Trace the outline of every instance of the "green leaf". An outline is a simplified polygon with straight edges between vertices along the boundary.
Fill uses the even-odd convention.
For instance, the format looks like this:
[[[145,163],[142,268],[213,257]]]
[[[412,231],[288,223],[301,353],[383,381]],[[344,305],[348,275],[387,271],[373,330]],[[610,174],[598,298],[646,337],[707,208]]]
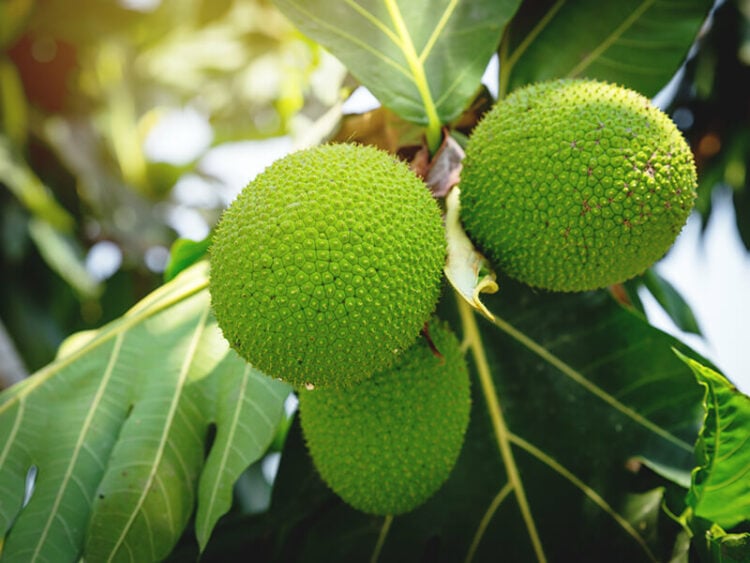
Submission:
[[[386,106],[405,119],[428,126],[428,137],[431,132],[439,138],[441,125],[459,115],[475,94],[486,66],[500,39],[504,27],[519,5],[519,0],[370,0],[331,2],[327,0],[276,0],[277,6],[306,34],[327,48],[346,65],[350,72]]]
[[[507,93],[528,83],[563,77],[583,77],[619,83],[652,97],[667,83],[680,66],[713,4],[713,0],[623,0],[615,2],[600,2],[596,0],[578,0],[572,3],[561,0],[533,0],[525,2],[512,22],[501,48],[501,93]]]
[[[642,278],[643,283],[648,290],[669,316],[678,328],[683,331],[701,335],[701,330],[690,307],[679,292],[667,280],[662,277],[652,268],[645,272]]]
[[[87,271],[83,261],[83,251],[78,240],[69,234],[62,232],[46,222],[33,217],[28,224],[28,230],[29,234],[48,266],[62,277],[79,295],[85,298],[94,298],[99,296],[103,288],[101,284]]]
[[[750,533],[728,534],[718,526],[712,526],[706,535],[706,539],[711,557],[711,561],[715,563],[747,563],[750,559]]]
[[[431,559],[437,552],[444,561],[495,561],[500,553],[507,561],[607,561],[615,554],[622,562],[667,560],[680,530],[660,508],[665,494],[681,490],[674,481],[686,481],[693,466],[693,445],[700,421],[700,391],[689,371],[670,351],[679,343],[616,303],[605,291],[568,295],[536,293],[505,280],[498,295],[486,297],[488,308],[497,315],[495,325],[477,319],[463,302],[457,319],[451,310],[452,300],[445,301],[439,314],[461,327],[474,373],[472,419],[460,459],[449,481],[430,501],[413,512],[387,521],[357,513],[329,492],[311,467],[300,467],[300,439],[288,438],[270,512],[253,523],[275,535],[267,541],[278,546],[269,560],[315,561],[326,552],[332,561],[369,560],[378,548],[381,561]]]
[[[695,449],[699,465],[693,470],[691,486],[686,501],[695,516],[715,523],[727,531],[742,522],[750,522],[750,398],[739,391],[719,373],[678,352],[679,357],[691,368],[698,382],[704,388],[704,401],[705,417]]]
[[[211,533],[219,517],[230,509],[233,485],[245,469],[256,460],[260,459],[269,446],[281,421],[280,401],[290,390],[287,386],[266,377],[234,355],[236,362],[244,364],[241,376],[224,377],[219,386],[217,400],[218,410],[216,418],[218,429],[214,444],[201,476],[198,491],[199,501],[195,527],[201,550],[205,548]]]
[[[175,545],[193,511],[198,483],[213,494],[211,503],[200,497],[199,511],[211,517],[203,526],[205,536],[226,507],[226,489],[244,464],[259,458],[271,441],[281,417],[288,387],[250,370],[228,347],[210,313],[206,262],[195,265],[141,301],[124,316],[98,331],[71,338],[64,344],[56,361],[0,395],[0,537],[6,537],[2,555],[8,560],[75,561],[82,555],[87,560],[155,561],[164,558]],[[208,425],[217,424],[217,435],[203,470]],[[24,503],[25,484],[30,468],[35,468],[37,476],[28,505]],[[246,450],[243,441],[253,442]]]
[[[167,282],[177,276],[180,272],[204,258],[211,243],[210,235],[201,241],[195,241],[188,239],[181,238],[175,241],[170,250],[170,256],[164,272],[164,281]]]
[[[22,147],[26,144],[28,124],[28,109],[20,74],[12,61],[0,54],[0,128],[15,147]]]
[[[0,180],[32,214],[48,223],[57,229],[66,232],[72,231],[74,223],[72,216],[56,201],[47,188],[23,160],[4,135],[0,133]]]

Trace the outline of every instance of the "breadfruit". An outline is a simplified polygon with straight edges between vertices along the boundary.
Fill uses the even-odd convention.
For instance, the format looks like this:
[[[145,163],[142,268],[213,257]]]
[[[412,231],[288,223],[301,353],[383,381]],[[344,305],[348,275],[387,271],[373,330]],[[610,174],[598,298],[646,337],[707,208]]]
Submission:
[[[429,335],[442,358],[437,355],[424,338],[404,353],[393,367],[378,373],[349,390],[341,389],[299,390],[299,405],[302,429],[314,463],[323,479],[345,502],[362,511],[379,515],[398,514],[410,511],[423,503],[439,489],[449,476],[460,452],[470,413],[470,391],[467,367],[456,337],[447,325],[434,321],[429,324]]]
[[[211,249],[210,290],[215,317],[231,347],[259,370],[295,385],[348,385],[390,365],[398,354],[413,343],[436,305],[445,255],[445,238],[438,206],[425,185],[401,162],[376,148],[340,143],[296,152],[275,162],[246,187],[223,214],[215,233]]]
[[[493,263],[507,275],[534,287],[560,291],[584,291],[619,283],[643,272],[663,255],[673,243],[691,211],[696,195],[696,173],[691,150],[673,122],[642,95],[618,86],[590,80],[561,80],[531,85],[514,92],[496,105],[477,126],[468,141],[460,185],[462,221],[468,234]]]

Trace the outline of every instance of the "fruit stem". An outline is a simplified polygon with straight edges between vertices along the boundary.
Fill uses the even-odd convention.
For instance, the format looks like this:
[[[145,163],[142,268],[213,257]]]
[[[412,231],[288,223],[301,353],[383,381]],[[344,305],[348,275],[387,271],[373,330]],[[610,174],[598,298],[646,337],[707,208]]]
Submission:
[[[389,515],[385,517],[377,542],[371,558],[371,563],[377,563],[391,525],[393,520],[393,515]]]
[[[546,563],[546,557],[542,545],[525,492],[518,468],[515,461],[510,441],[510,433],[504,418],[479,330],[474,311],[468,303],[458,295],[457,300],[463,331],[463,337],[472,353],[496,438],[498,447],[507,473],[509,483],[512,487],[533,548],[537,559],[541,563]]]

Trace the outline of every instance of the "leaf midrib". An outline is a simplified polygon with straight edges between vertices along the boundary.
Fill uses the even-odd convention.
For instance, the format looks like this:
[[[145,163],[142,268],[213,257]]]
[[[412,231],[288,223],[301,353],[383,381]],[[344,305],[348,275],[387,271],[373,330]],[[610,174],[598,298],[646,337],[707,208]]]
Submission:
[[[656,424],[621,402],[585,377],[585,376],[541,345],[514,327],[510,323],[495,315],[492,321],[496,326],[520,344],[560,371],[564,375],[578,384],[604,402],[646,429],[671,443],[684,451],[692,453],[694,447]]]
[[[251,369],[249,363],[245,367],[240,388],[229,428],[229,435],[227,440],[227,444],[233,444],[244,399]],[[221,479],[215,479],[209,498],[206,513],[211,514],[218,495],[218,491],[221,483]],[[226,447],[223,452],[220,460],[218,474],[223,473],[227,464],[230,448]],[[203,529],[197,532],[198,537],[208,538],[210,531],[212,525],[207,518]]]
[[[558,0],[534,26],[512,53],[507,53],[507,42],[509,38],[509,33],[507,29],[503,40],[501,50],[500,91],[501,98],[506,94],[511,71],[521,57],[527,50],[533,42],[551,22],[566,2],[566,0]],[[579,76],[584,71],[616,42],[636,23],[645,12],[653,6],[656,0],[645,0],[634,11],[597,46],[565,75],[570,78]]]
[[[173,295],[169,295],[175,287],[181,287],[174,282],[183,281],[182,274],[174,280],[156,290],[136,305],[122,317],[101,329],[99,334],[71,353],[50,363],[19,384],[23,387],[5,403],[0,404],[0,417],[17,402],[23,400],[52,377],[70,365],[96,348],[121,334],[126,332],[155,315],[176,304],[208,288],[208,277],[200,277],[193,281],[193,285],[184,287]],[[194,274],[207,268],[207,264],[200,264],[201,268],[191,272]]]
[[[489,412],[498,446],[508,478],[508,483],[512,488],[537,559],[541,563],[545,563],[547,560],[531,509],[526,496],[524,485],[517,467],[510,443],[510,432],[503,415],[502,410],[492,377],[474,312],[470,305],[457,295],[457,301],[462,324],[464,331],[464,338],[474,358],[482,389]],[[478,544],[481,540],[481,536],[477,536],[474,541]]]
[[[116,340],[103,376],[89,407],[72,453],[48,516],[40,534],[31,560],[35,561],[39,555],[53,522],[57,515],[63,497],[68,488],[68,484],[73,477],[73,471],[96,414],[99,412],[99,408],[119,357],[124,333],[119,333]]]
[[[206,307],[202,313],[195,329],[179,373],[174,392],[164,423],[162,432],[150,471],[137,501],[133,507],[129,517],[116,541],[112,547],[107,562],[112,561],[125,541],[135,520],[141,512],[145,500],[155,479],[162,488],[163,486],[159,480],[158,470],[168,443],[173,421],[177,412],[177,408],[182,397],[182,390],[186,382],[202,335],[205,329],[210,308]]]
[[[419,52],[415,46],[411,32],[404,18],[397,0],[382,0],[393,28],[387,25],[373,13],[352,0],[344,0],[344,4],[360,17],[364,19],[388,40],[403,56],[405,64],[384,53],[357,37],[352,35],[336,24],[328,22],[304,6],[299,0],[292,0],[289,4],[298,13],[321,28],[362,50],[383,63],[393,68],[410,82],[415,88],[427,121],[426,128],[427,143],[431,151],[436,151],[441,140],[442,123],[438,110],[439,104],[433,96],[427,76],[425,65],[459,4],[459,0],[449,0],[439,17],[429,37]],[[449,87],[450,91],[459,83],[458,79]]]
[[[428,146],[433,153],[439,148],[442,124],[429,85],[422,56],[417,54],[410,32],[404,20],[396,0],[385,0],[386,7],[396,29],[400,41],[398,45],[405,57],[413,76],[413,80],[421,99],[428,120],[426,134]],[[449,10],[451,6],[450,4],[441,18],[441,22],[445,19],[444,26],[450,16]],[[427,59],[429,52],[426,48],[423,54]],[[433,49],[428,40],[429,49]]]

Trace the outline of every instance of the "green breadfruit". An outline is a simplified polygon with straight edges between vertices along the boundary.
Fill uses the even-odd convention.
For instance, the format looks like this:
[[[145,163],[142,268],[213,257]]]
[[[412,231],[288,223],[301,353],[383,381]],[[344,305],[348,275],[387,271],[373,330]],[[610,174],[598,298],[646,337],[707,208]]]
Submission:
[[[424,184],[404,164],[382,151],[360,145],[343,144],[322,146],[294,153],[276,162],[249,184],[222,216],[212,243],[210,285],[213,307],[218,323],[231,346],[259,370],[297,385],[348,385],[390,365],[398,354],[412,344],[436,305],[445,255],[445,241],[439,208]]]
[[[471,238],[504,273],[532,286],[559,291],[583,291],[622,282],[644,271],[667,252],[686,221],[696,197],[696,172],[690,148],[672,121],[639,93],[614,85],[588,80],[562,80],[532,85],[516,91],[495,106],[477,126],[467,146],[461,182],[462,221]]]
[[[334,492],[353,507],[368,513],[381,515],[405,513],[419,506],[438,490],[447,479],[459,455],[469,420],[470,406],[470,389],[467,367],[457,339],[447,325],[432,321],[429,326],[430,337],[443,358],[438,357],[424,338],[406,351],[392,368],[378,373],[349,390],[335,389],[301,390],[299,394],[301,423],[308,447],[318,471]]]

